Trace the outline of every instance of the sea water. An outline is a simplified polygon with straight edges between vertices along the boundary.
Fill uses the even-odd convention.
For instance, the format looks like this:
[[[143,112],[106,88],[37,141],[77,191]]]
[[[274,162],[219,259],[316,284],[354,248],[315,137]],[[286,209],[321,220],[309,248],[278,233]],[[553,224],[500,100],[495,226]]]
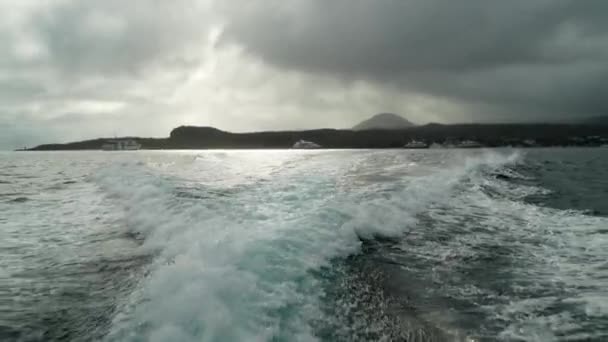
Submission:
[[[5,341],[577,341],[608,341],[608,149],[489,150],[221,151],[181,151],[0,153],[0,340]]]

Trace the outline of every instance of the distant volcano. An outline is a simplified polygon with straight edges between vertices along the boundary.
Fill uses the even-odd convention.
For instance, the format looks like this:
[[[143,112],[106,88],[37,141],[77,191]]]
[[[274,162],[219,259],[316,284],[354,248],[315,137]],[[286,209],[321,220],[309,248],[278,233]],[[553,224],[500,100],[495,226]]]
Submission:
[[[353,130],[358,131],[364,130],[383,129],[400,129],[407,128],[415,126],[415,125],[406,119],[396,114],[390,113],[380,113],[367,120],[363,121],[355,126],[354,125]]]

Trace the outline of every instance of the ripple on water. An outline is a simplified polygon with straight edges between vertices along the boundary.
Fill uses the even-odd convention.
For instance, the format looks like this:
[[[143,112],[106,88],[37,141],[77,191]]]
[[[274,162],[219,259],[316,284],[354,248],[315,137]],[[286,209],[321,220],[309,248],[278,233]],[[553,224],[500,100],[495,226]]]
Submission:
[[[306,160],[291,152],[266,152],[267,160],[256,152],[211,154],[193,162],[186,152],[139,153],[167,168],[130,160],[134,154],[74,154],[58,163],[54,156],[25,170],[40,176],[33,181],[8,178],[16,184],[3,187],[0,200],[0,267],[0,340],[96,340],[125,334],[125,340],[145,340],[147,331],[159,340],[179,340],[179,336],[201,341],[234,337],[252,341],[259,330],[264,340],[297,340],[299,336],[330,340],[451,341],[470,336],[483,340],[607,340],[608,305],[605,287],[608,278],[606,218],[586,211],[563,211],[562,205],[602,211],[601,198],[586,198],[606,191],[602,176],[585,192],[548,185],[533,172],[547,172],[541,158],[538,170],[491,168],[471,167],[455,169],[437,159],[450,159],[437,151],[414,163],[403,151],[373,151],[308,153]],[[567,198],[553,206],[547,205],[550,195],[537,191],[546,188],[565,196],[588,200],[579,203]],[[30,198],[34,204],[8,205],[9,199]],[[533,179],[522,178],[512,170],[533,174]],[[532,194],[539,198],[534,204],[526,199]],[[55,183],[63,190],[46,191]],[[99,158],[97,165],[86,158]],[[78,185],[61,184],[78,180]],[[92,177],[107,170],[104,177]],[[275,162],[284,158],[287,165]]]
[[[8,202],[15,203],[24,203],[30,200],[28,197],[18,197],[13,199],[12,199]]]

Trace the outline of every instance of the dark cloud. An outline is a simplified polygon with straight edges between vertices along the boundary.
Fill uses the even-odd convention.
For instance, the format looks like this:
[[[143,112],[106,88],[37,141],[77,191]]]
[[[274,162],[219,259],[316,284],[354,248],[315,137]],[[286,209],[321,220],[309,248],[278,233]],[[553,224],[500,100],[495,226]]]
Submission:
[[[608,21],[605,16],[608,11],[608,2],[599,0],[580,1],[548,0],[519,0],[502,2],[481,0],[453,1],[429,0],[331,1],[311,0],[275,1],[245,5],[221,4],[219,9],[228,17],[223,41],[244,45],[250,53],[282,68],[329,74],[348,79],[373,80],[380,83],[392,83],[407,91],[424,93],[476,104],[494,105],[501,116],[510,108],[546,117],[553,115],[590,115],[606,113],[608,102],[601,93],[608,84]]]
[[[4,101],[5,103],[11,101],[17,101],[21,100],[25,97],[29,98],[29,97],[45,93],[45,88],[38,84],[32,83],[22,80],[18,80],[4,81],[0,80],[0,89],[3,89],[0,93],[0,101]]]
[[[206,37],[206,19],[196,2],[187,0],[165,1],[155,1],[135,0],[128,3],[116,0],[76,1],[66,3],[38,13],[30,19],[30,24],[48,49],[50,62],[61,70],[70,74],[86,75],[92,73],[108,75],[119,73],[137,73],[152,65],[159,65],[164,68],[181,67],[187,50],[194,44],[203,42]]]
[[[0,1],[0,117],[0,149],[42,142],[64,141],[116,134],[162,136],[180,124],[211,125],[234,131],[331,127],[347,128],[377,112],[399,112],[415,123],[468,121],[558,120],[608,114],[608,101],[603,91],[608,87],[608,0],[523,0],[501,1],[475,0],[452,1],[434,0],[274,0],[254,1],[220,0],[92,0]]]
[[[0,148],[10,148],[42,142],[65,141],[112,134],[164,135],[176,123],[163,119],[161,109],[169,119],[175,110],[168,110],[163,103],[201,62],[210,27],[209,13],[204,2],[193,0],[157,1],[137,0],[126,2],[117,0],[89,1],[65,0],[24,0],[17,2],[0,2],[3,19],[0,23],[0,101]]]

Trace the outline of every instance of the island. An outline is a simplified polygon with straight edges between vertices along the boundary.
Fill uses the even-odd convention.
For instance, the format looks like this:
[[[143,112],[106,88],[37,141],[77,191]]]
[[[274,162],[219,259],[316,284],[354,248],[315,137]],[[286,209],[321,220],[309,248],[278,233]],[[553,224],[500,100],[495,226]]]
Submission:
[[[181,126],[172,130],[168,138],[154,138],[124,137],[139,143],[143,149],[290,149],[299,141],[309,141],[329,149],[402,148],[412,141],[422,142],[430,146],[456,146],[463,141],[474,141],[484,147],[499,147],[503,146],[522,147],[575,146],[608,146],[608,124],[589,123],[571,124],[538,124],[431,124],[394,129],[325,129],[294,131],[270,131],[246,133],[233,133],[211,127]],[[90,140],[61,144],[45,144],[27,150],[37,151],[64,150],[99,150],[112,139],[99,138]]]

